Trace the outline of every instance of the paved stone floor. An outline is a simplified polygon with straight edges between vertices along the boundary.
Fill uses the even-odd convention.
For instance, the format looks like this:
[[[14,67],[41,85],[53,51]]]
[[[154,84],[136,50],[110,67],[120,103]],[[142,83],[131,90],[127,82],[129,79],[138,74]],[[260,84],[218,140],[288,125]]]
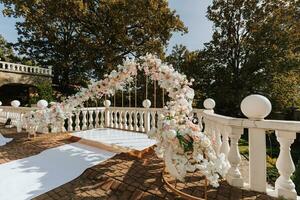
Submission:
[[[91,200],[98,200],[107,199],[112,200],[157,199],[181,199],[172,193],[165,185],[162,180],[161,174],[163,167],[163,162],[154,155],[153,151],[149,151],[142,159],[134,157],[128,154],[122,153],[100,164],[88,169],[80,176],[72,181],[42,195],[34,199],[37,200],[70,200],[74,199]],[[46,149],[69,143],[67,134],[41,135],[33,140],[28,140],[26,133],[15,133],[14,129],[7,130],[2,127],[0,130],[4,136],[15,138],[12,142],[0,148],[0,163],[3,163],[37,154]],[[249,200],[255,199],[268,200],[275,199],[266,195],[229,186],[225,181],[220,181],[221,185],[216,189],[208,187],[208,200],[236,200],[240,199]],[[176,188],[188,193],[202,198],[204,194],[204,185],[203,177],[199,176],[188,177],[188,183],[183,183],[177,182]]]

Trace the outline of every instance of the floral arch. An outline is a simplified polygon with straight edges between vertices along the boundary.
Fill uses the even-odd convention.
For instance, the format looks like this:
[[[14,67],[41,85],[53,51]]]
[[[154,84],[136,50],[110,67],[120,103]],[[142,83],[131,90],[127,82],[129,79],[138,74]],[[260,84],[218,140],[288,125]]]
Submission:
[[[193,123],[190,114],[192,111],[192,103],[194,96],[194,91],[190,86],[193,84],[186,77],[178,72],[170,65],[164,63],[155,56],[148,54],[142,57],[138,60],[128,58],[124,60],[123,65],[120,65],[102,80],[93,83],[87,88],[82,89],[76,94],[67,98],[64,102],[54,104],[49,108],[43,111],[39,110],[31,113],[25,117],[27,126],[30,131],[40,125],[61,122],[72,114],[73,109],[91,98],[101,98],[106,95],[109,96],[114,95],[116,90],[121,90],[129,83],[133,82],[133,77],[137,75],[138,71],[141,71],[153,81],[157,81],[159,86],[167,92],[170,100],[163,109],[159,117],[159,121],[158,128],[154,128],[149,131],[148,136],[157,140],[156,154],[164,160],[167,171],[176,179],[183,180],[188,171],[200,170],[208,179],[210,184],[217,187],[219,176],[224,176],[228,168],[228,164],[223,154],[217,155],[212,146],[209,136],[205,133],[201,132],[200,126]]]

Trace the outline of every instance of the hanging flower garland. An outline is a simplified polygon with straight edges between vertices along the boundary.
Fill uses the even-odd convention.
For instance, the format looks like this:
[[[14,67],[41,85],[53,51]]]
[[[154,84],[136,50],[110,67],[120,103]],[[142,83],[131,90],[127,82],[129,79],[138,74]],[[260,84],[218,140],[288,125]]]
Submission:
[[[185,176],[188,171],[200,170],[206,177],[213,186],[217,187],[219,176],[224,176],[227,172],[229,165],[225,158],[224,154],[217,155],[214,150],[210,140],[206,133],[201,132],[199,125],[193,124],[190,116],[192,109],[192,103],[194,96],[194,90],[190,87],[193,81],[188,81],[187,77],[175,71],[173,67],[164,63],[155,56],[149,54],[140,58],[140,62],[128,58],[124,60],[123,65],[119,65],[117,71],[114,70],[102,80],[92,83],[87,89],[83,89],[75,95],[70,97],[61,103],[57,103],[45,110],[38,110],[29,114],[26,118],[26,123],[31,127],[37,126],[43,124],[49,124],[62,123],[67,118],[71,116],[75,108],[87,100],[95,97],[100,98],[106,95],[114,95],[115,91],[121,90],[129,83],[133,81],[132,77],[137,75],[138,70],[142,71],[153,81],[157,81],[159,86],[166,91],[171,100],[167,102],[167,106],[163,108],[158,121],[158,128],[152,128],[148,134],[150,138],[153,138],[157,140],[156,152],[158,156],[164,159],[167,171],[174,177],[183,181]]]

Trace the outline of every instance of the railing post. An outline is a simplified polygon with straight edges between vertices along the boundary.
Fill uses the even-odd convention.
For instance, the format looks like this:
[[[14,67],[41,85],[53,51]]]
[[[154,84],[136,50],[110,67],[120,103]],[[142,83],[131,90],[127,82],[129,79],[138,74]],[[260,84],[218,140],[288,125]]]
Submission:
[[[239,167],[241,159],[240,152],[239,154],[238,142],[243,132],[243,128],[239,127],[231,127],[231,131],[229,135],[231,143],[230,149],[228,154],[228,158],[230,165],[231,165],[226,178],[229,184],[236,187],[243,187],[243,179],[240,172]]]
[[[105,112],[104,123],[105,121],[104,127],[106,128],[110,127],[110,112],[109,108],[111,104],[110,100],[105,100],[104,103],[105,108]]]
[[[266,192],[267,181],[266,178],[266,136],[265,129],[257,128],[249,128],[249,165],[250,163],[249,172],[249,179],[250,189],[256,191],[262,192]],[[248,120],[259,121],[264,120],[264,118],[270,114],[272,107],[270,101],[266,97],[259,95],[250,95],[243,100],[241,104],[241,109],[244,115],[250,119]]]
[[[149,130],[150,132],[150,113],[149,109],[151,105],[151,101],[147,99],[143,101],[143,107],[145,108],[144,117],[144,129],[147,134]]]
[[[276,163],[276,166],[279,172],[280,176],[276,181],[275,184],[275,189],[278,196],[278,197],[282,196],[285,198],[295,200],[297,199],[297,194],[295,189],[295,185],[291,179],[291,175],[293,174],[295,170],[295,166],[292,159],[290,151],[292,150],[290,148],[296,138],[296,133],[294,132],[282,131],[277,131],[276,133],[277,139],[280,144],[280,153]]]

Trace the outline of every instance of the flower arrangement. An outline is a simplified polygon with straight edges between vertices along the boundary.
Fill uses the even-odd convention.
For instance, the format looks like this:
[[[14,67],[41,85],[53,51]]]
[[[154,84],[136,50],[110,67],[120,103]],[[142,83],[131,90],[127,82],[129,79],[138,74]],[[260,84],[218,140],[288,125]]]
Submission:
[[[159,119],[158,128],[152,128],[148,134],[150,138],[153,138],[157,140],[156,152],[158,156],[164,159],[167,171],[174,177],[182,181],[188,171],[202,170],[201,171],[213,186],[217,187],[219,176],[224,176],[229,167],[224,155],[223,154],[217,155],[214,150],[210,139],[207,134],[201,131],[199,125],[193,123],[190,115],[192,111],[192,103],[194,96],[194,91],[191,87],[193,80],[189,81],[185,75],[179,73],[171,66],[164,63],[153,54],[148,54],[140,58],[140,62],[128,58],[124,60],[123,65],[118,65],[118,70],[114,70],[102,80],[92,83],[89,87],[66,99],[64,102],[55,104],[45,110],[38,110],[32,113],[27,116],[28,124],[37,124],[50,123],[54,124],[58,121],[62,121],[68,117],[74,111],[75,107],[79,106],[85,101],[91,98],[100,98],[107,94],[109,96],[114,94],[116,90],[122,90],[129,83],[133,81],[133,76],[136,76],[138,71],[142,71],[154,81],[157,81],[160,87],[166,90],[171,100],[168,102],[166,107],[162,109]]]

